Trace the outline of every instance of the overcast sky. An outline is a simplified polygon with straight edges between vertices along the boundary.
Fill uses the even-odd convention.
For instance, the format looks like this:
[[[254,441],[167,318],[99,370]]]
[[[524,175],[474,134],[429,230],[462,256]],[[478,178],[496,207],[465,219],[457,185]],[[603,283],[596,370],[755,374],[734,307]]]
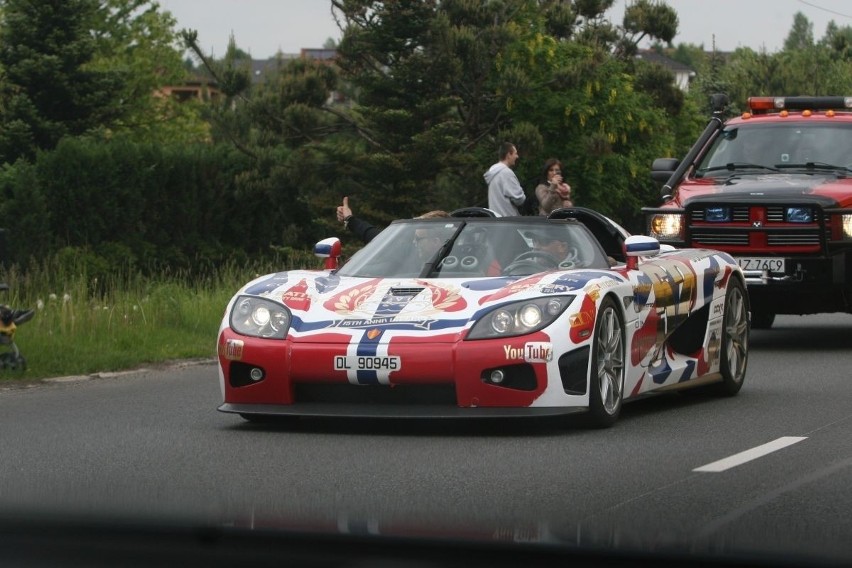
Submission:
[[[234,35],[237,45],[258,59],[270,57],[280,50],[285,53],[298,53],[302,47],[322,47],[327,38],[339,39],[340,33],[331,15],[330,3],[326,0],[182,0],[158,0],[163,9],[170,11],[178,19],[178,28],[189,28],[198,30],[200,46],[218,56],[224,55],[230,35]],[[793,21],[795,12],[803,12],[812,23],[815,39],[822,38],[829,21],[833,20],[840,26],[852,25],[852,0],[666,0],[678,13],[680,24],[674,43],[703,44],[709,51],[715,38],[716,48],[721,51],[730,51],[742,46],[774,52],[780,49]],[[609,15],[614,22],[620,23],[627,0],[617,0]]]

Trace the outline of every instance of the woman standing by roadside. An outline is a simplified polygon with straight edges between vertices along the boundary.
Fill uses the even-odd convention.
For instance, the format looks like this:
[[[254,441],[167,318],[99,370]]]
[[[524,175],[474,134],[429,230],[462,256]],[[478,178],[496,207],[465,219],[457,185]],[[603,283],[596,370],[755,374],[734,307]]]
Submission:
[[[536,196],[539,202],[539,214],[543,216],[549,215],[553,210],[565,207],[570,207],[574,205],[571,199],[571,189],[569,185],[564,182],[562,175],[562,164],[558,159],[550,158],[545,162],[540,181],[535,190]]]

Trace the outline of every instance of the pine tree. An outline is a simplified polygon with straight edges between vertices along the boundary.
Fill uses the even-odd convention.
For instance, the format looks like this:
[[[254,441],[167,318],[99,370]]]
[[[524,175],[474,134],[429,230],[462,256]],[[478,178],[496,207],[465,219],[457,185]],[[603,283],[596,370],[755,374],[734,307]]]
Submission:
[[[96,55],[96,43],[90,28],[99,8],[98,0],[4,0],[0,25],[0,64],[5,74],[0,101],[0,162],[12,162],[20,157],[32,158],[37,150],[54,148],[63,136],[81,134],[102,123],[102,119],[117,102],[113,100],[113,93],[120,87],[122,79],[117,73],[91,70],[87,68]]]

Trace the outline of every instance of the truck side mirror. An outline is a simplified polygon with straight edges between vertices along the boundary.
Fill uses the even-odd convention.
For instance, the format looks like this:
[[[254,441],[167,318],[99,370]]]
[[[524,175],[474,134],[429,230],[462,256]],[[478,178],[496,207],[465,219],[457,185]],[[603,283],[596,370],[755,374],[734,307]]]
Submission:
[[[651,169],[651,176],[654,181],[660,184],[666,183],[677,168],[680,162],[678,159],[672,158],[658,158],[653,161]]]

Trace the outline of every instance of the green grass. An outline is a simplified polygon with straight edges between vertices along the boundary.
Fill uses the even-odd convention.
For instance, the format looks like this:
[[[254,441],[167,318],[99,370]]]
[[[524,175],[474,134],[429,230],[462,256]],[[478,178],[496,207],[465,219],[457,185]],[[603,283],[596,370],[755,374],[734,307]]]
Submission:
[[[0,382],[116,371],[184,359],[214,359],[216,352],[217,331],[228,300],[245,283],[258,275],[285,269],[279,264],[223,267],[214,278],[191,280],[184,275],[163,274],[150,279],[138,275],[117,274],[106,282],[88,278],[83,270],[60,268],[54,261],[40,266],[32,266],[24,272],[13,269],[0,273],[0,280],[9,284],[10,289],[0,301],[15,308],[36,308],[35,318],[18,327],[15,337],[16,344],[27,360],[27,371],[0,369]],[[317,259],[308,253],[292,255],[288,264],[294,267],[317,267]]]

